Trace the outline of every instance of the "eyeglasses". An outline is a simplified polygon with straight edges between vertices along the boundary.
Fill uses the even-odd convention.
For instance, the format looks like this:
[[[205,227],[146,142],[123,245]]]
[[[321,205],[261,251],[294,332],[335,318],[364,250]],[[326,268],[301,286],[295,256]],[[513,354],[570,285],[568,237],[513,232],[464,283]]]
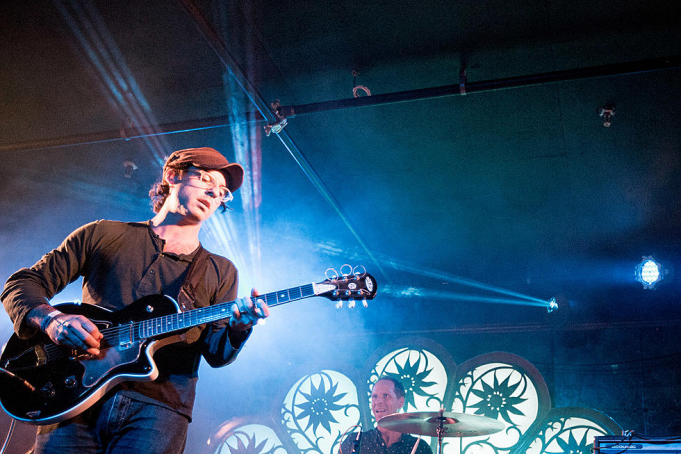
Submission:
[[[222,203],[227,203],[233,200],[233,195],[227,187],[220,185],[213,175],[200,169],[187,170],[188,177],[197,179],[202,184],[202,188],[214,190],[218,187],[218,196]]]

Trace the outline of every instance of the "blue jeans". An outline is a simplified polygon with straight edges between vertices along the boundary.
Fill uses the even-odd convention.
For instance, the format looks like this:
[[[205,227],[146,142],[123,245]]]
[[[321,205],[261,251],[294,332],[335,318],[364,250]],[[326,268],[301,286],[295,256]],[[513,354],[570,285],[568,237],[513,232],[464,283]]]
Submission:
[[[162,407],[133,400],[121,394],[114,394],[74,418],[55,425],[40,427],[36,439],[35,454],[112,454],[116,453],[180,454],[184,449],[189,421],[186,417]]]

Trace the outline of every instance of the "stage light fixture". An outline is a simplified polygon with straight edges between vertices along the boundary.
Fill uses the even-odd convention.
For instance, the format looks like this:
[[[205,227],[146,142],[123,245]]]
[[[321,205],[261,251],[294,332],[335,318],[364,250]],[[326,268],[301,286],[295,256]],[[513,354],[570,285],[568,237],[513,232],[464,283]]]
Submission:
[[[642,261],[635,267],[635,274],[636,280],[642,284],[644,289],[654,289],[657,284],[662,281],[667,273],[663,265],[659,262],[655,260],[653,256],[643,256]]]
[[[548,303],[547,307],[548,313],[550,313],[558,309],[559,307],[556,298],[554,297],[549,300]]]

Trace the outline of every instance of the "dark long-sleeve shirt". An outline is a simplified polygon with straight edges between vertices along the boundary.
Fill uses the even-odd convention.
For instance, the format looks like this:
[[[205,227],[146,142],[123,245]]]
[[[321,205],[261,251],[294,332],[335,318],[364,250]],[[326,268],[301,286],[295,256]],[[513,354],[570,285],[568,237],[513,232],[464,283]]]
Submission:
[[[379,430],[375,428],[366,432],[362,432],[358,441],[355,434],[350,434],[344,441],[341,446],[341,453],[344,454],[411,454],[416,443],[419,442],[414,454],[432,454],[432,450],[426,441],[407,434],[402,434],[398,441],[389,446],[385,442]],[[357,447],[356,448],[353,453],[353,447]]]
[[[46,303],[66,285],[83,276],[83,303],[97,305],[113,311],[120,309],[147,295],[163,293],[177,300],[190,264],[196,254],[180,255],[163,252],[164,241],[152,231],[149,222],[127,223],[112,221],[95,221],[76,230],[56,249],[47,254],[32,267],[19,270],[10,277],[0,298],[14,324],[15,333],[23,338],[30,337],[37,330],[26,323],[26,316],[31,309]],[[202,354],[213,368],[225,365],[234,360],[249,333],[230,332],[226,320],[193,328],[184,334],[184,340],[161,348],[154,355],[160,374],[154,382],[126,382],[120,385],[122,392],[135,399],[169,408],[191,419],[200,359]],[[198,283],[194,289],[196,308],[235,300],[237,296],[238,278],[237,270],[230,260],[210,253],[204,263],[198,264],[193,272],[203,278],[193,280]]]

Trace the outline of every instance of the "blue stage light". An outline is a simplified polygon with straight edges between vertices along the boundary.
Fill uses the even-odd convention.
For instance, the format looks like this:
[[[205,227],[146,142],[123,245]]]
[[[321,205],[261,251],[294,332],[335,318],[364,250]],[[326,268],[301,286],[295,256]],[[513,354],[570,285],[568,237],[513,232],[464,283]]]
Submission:
[[[550,313],[559,308],[556,298],[554,297],[555,298],[551,298],[548,302],[547,309],[549,313]]]
[[[664,279],[666,273],[662,264],[658,262],[651,256],[644,256],[641,262],[636,266],[635,271],[636,280],[643,284],[644,289],[654,289],[655,285]]]

